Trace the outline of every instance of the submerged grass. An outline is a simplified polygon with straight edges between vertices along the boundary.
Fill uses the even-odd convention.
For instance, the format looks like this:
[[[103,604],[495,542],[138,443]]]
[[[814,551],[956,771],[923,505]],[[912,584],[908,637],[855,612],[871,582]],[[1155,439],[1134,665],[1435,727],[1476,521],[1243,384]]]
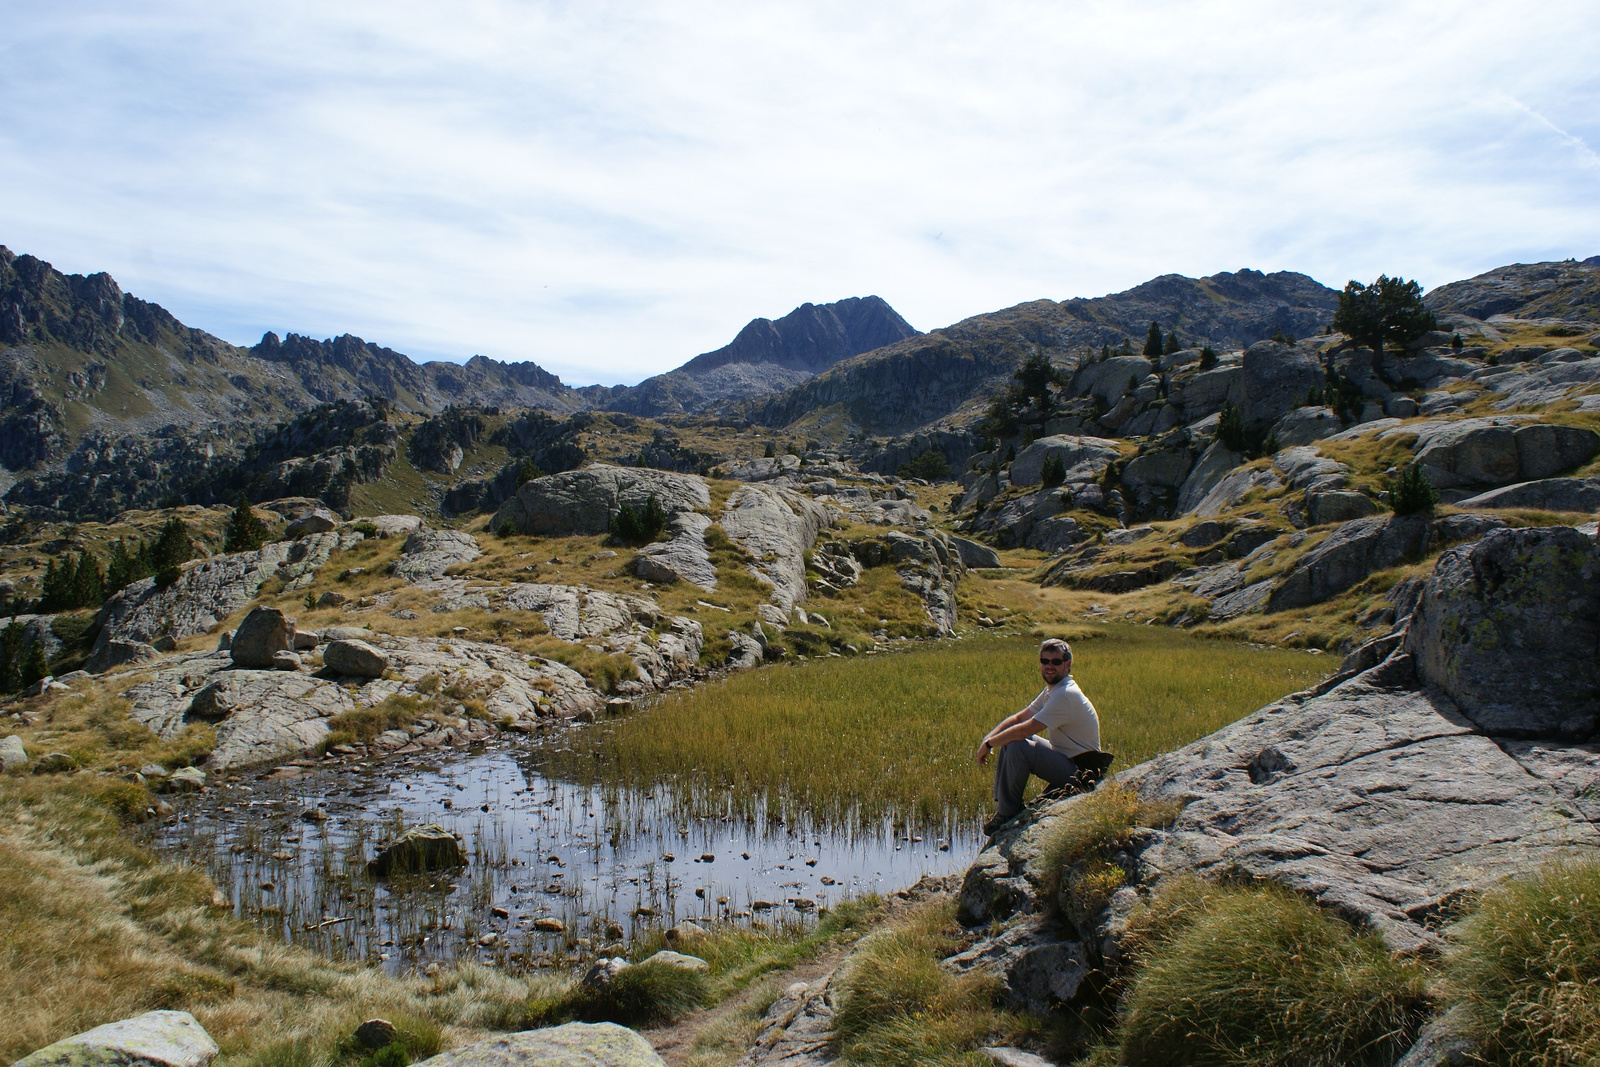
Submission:
[[[966,818],[987,804],[991,772],[972,763],[975,744],[999,719],[1024,705],[1039,689],[1035,640],[1021,637],[983,637],[921,645],[906,652],[765,668],[665,699],[658,708],[621,720],[551,756],[544,772],[584,781],[645,785],[671,776],[680,795],[724,805],[730,788],[734,805],[750,811],[779,798],[827,822],[895,814],[927,822],[952,811]],[[1119,769],[1188,743],[1285,694],[1315,683],[1334,666],[1328,659],[1294,652],[1258,649],[1157,628],[1111,627],[1104,638],[1079,643],[1074,673],[1100,713],[1103,746],[1117,754]]]

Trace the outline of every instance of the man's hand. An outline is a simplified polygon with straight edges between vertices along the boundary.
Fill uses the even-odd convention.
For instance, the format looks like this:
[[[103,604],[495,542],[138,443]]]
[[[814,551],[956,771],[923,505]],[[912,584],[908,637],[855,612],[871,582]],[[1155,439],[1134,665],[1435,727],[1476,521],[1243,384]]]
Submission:
[[[982,766],[986,765],[988,757],[993,748],[986,738],[979,746],[975,754],[975,759],[978,765]]]

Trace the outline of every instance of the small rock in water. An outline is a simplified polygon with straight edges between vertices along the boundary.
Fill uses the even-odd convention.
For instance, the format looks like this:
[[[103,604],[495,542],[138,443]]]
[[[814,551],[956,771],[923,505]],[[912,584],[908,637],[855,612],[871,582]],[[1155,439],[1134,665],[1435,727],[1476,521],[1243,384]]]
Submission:
[[[284,850],[280,850],[271,853],[271,858],[280,862],[295,859],[295,852]]]
[[[756,911],[767,910],[777,907],[775,903],[763,900],[756,900],[751,903],[751,908]]]
[[[329,818],[328,814],[320,808],[312,807],[304,810],[301,814],[301,819],[307,822],[318,823],[327,821]]]
[[[664,862],[675,862],[675,855],[671,853],[665,853],[662,858]]]
[[[702,853],[699,859],[703,862],[714,862],[716,856],[712,853]]]
[[[634,914],[640,917],[654,917],[657,913],[654,908],[647,906],[641,906],[636,908]]]
[[[710,935],[706,930],[693,922],[686,920],[665,931],[665,939],[671,944],[687,943],[704,939]]]
[[[392,873],[412,873],[464,866],[466,862],[460,842],[454,835],[437,824],[427,824],[407,831],[380,852],[368,865],[368,872],[378,877],[385,877]]]
[[[497,918],[506,919],[510,918],[510,912],[507,908],[496,906],[491,909],[491,914]]]
[[[788,901],[796,910],[805,911],[816,909],[816,904],[814,900],[807,898],[793,898]]]
[[[275,883],[268,881],[270,882],[264,882],[259,885],[262,892],[273,892],[276,888]]]
[[[837,884],[835,879],[830,876],[822,876],[820,879],[820,883],[827,886],[831,886]]]
[[[478,938],[478,944],[483,947],[492,947],[498,944],[500,940],[500,934],[492,932]]]
[[[814,858],[809,860],[805,861],[805,865],[809,867],[815,867],[818,863],[817,859]]]
[[[566,929],[565,925],[561,920],[551,917],[544,917],[535,920],[533,924],[534,929],[542,932],[555,933],[563,933]]]

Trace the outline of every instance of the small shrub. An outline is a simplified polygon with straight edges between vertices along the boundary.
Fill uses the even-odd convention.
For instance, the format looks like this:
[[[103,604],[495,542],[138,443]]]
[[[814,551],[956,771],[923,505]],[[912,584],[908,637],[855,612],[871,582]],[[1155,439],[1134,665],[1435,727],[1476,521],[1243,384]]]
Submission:
[[[1404,515],[1431,512],[1438,501],[1439,495],[1418,463],[1411,463],[1390,484],[1390,505],[1396,515]]]
[[[1041,478],[1043,487],[1048,489],[1058,487],[1065,481],[1066,473],[1064,462],[1058,454],[1052,453],[1046,457],[1041,468]]]
[[[1242,453],[1248,451],[1248,439],[1242,413],[1239,408],[1230,401],[1224,401],[1218,423],[1217,438],[1225,448],[1237,453]]]
[[[643,508],[636,508],[624,503],[610,522],[610,532],[619,542],[630,545],[642,545],[654,540],[666,526],[667,516],[656,497],[652,494]]]
[[[931,482],[947,481],[953,471],[944,453],[934,449],[928,449],[908,463],[901,465],[897,472],[900,477],[918,478]]]
[[[509,520],[503,520],[496,529],[496,535],[502,539],[507,539],[513,536],[516,532],[513,523]]]
[[[1218,355],[1212,347],[1208,345],[1202,348],[1199,363],[1199,369],[1203,371],[1213,369],[1219,364],[1219,359]]]
[[[362,520],[352,524],[352,529],[369,539],[377,536],[378,532],[378,528],[372,521]]]
[[[1511,881],[1486,895],[1475,913],[1461,925],[1447,971],[1449,992],[1465,1006],[1471,1025],[1482,1042],[1479,1054],[1487,1063],[1534,1067],[1592,1063],[1600,1059],[1600,865],[1589,863],[1556,863],[1527,878]]]
[[[1191,884],[1180,909],[1166,917],[1164,939],[1154,943],[1132,980],[1119,1025],[1120,1063],[1130,1067],[1218,1067],[1246,1064],[1319,1067],[1389,1064],[1410,1045],[1425,1009],[1425,973],[1417,962],[1396,960],[1374,932],[1355,932],[1294,893],[1275,887],[1216,889],[1198,900]]]

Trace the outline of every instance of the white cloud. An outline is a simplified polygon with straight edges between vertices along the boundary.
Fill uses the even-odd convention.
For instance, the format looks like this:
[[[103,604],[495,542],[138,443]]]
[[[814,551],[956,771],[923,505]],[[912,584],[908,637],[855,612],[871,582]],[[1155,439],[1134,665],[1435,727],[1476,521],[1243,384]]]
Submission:
[[[850,295],[881,294],[921,329],[1032,298],[1101,295],[1167,272],[1294,268],[1334,285],[1387,270],[1437,284],[1508,261],[1600,253],[1600,175],[1591,146],[1600,130],[1600,50],[1589,4],[1480,2],[1465,12],[1417,2],[1285,6],[1262,3],[582,4],[489,2],[462,5],[285,3],[252,7],[191,3],[32,5],[2,0],[7,37],[0,45],[0,240],[73,271],[110,270],[125,287],[228,339],[248,343],[267,328],[323,335],[347,330],[421,357],[533,359],[572,382],[635,380],[726,342],[748,318]]]

